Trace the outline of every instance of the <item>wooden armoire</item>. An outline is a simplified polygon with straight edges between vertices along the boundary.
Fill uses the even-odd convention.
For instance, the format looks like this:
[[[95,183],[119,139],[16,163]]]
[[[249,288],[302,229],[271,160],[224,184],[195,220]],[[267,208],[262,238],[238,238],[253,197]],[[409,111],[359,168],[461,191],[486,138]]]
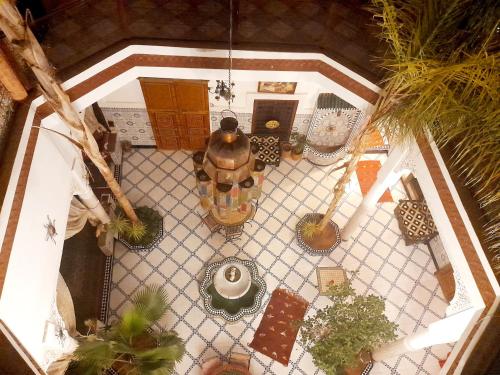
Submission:
[[[205,148],[205,141],[210,135],[208,96],[208,81],[146,78],[139,78],[157,146],[160,149],[178,150],[176,149],[200,150]]]

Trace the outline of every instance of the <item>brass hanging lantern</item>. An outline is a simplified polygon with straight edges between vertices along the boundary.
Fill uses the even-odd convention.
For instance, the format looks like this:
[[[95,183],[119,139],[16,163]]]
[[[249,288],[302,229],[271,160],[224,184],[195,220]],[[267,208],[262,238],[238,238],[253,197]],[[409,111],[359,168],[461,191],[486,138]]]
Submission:
[[[193,155],[193,161],[202,208],[208,209],[218,222],[224,225],[235,225],[244,223],[255,211],[255,205],[251,204],[260,196],[262,186],[265,164],[256,158],[258,151],[258,146],[251,143],[249,139],[238,127],[238,122],[233,112],[229,110],[235,117],[223,117],[220,123],[221,128],[213,132],[209,140],[206,152],[198,152]]]

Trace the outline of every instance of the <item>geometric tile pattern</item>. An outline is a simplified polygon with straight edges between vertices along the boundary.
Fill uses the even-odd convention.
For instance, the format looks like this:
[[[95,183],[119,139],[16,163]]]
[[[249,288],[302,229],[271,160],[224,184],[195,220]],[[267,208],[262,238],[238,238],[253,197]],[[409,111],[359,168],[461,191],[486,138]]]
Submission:
[[[280,153],[279,138],[278,136],[260,135],[248,135],[251,143],[255,143],[258,147],[258,151],[255,157],[268,165],[272,165],[279,166],[280,162]]]
[[[418,242],[426,242],[437,234],[437,233],[433,219],[425,202],[423,201],[401,200],[395,210],[395,214],[407,245],[408,245]]]
[[[121,108],[101,107],[104,115],[107,121],[113,121],[118,130],[120,141],[126,140],[135,146],[155,146],[156,144],[147,110],[144,108]],[[296,114],[292,127],[292,131],[306,134],[312,114]],[[240,129],[244,133],[251,133],[252,125],[252,113],[236,113]],[[220,129],[221,113],[212,111],[210,114],[210,120],[211,132]]]
[[[130,141],[132,145],[139,146],[152,146],[156,145],[151,125],[147,111],[145,108],[117,108],[101,107],[103,113],[107,121],[113,121],[119,132],[119,137],[121,141],[125,140]]]
[[[228,31],[228,3],[214,0],[187,1],[183,0],[138,0],[122,2],[117,6],[116,0],[101,0],[97,2],[77,2],[64,7],[36,25],[41,32],[49,59],[59,70],[70,66],[124,39],[140,38],[172,41],[177,40],[196,42],[195,47],[203,48],[203,42],[227,43]],[[305,1],[273,0],[258,2],[254,0],[241,0],[235,3],[233,38],[234,45],[242,44],[263,45],[274,50],[289,44],[293,46],[292,50],[321,51],[374,80],[378,68],[370,57],[380,55],[384,49],[371,28],[371,14],[361,7],[361,2],[349,2],[314,0]]]
[[[358,271],[352,278],[352,285],[358,293],[379,295],[386,298],[386,313],[389,319],[399,324],[398,335],[403,336],[412,333],[434,321],[444,317],[447,305],[434,274],[435,268],[426,245],[405,246],[393,212],[396,204],[392,202],[380,204],[371,216],[365,217],[350,241],[342,243],[328,255],[310,256],[297,245],[294,233],[296,224],[303,215],[310,212],[324,212],[329,201],[331,189],[343,171],[315,166],[304,160],[297,162],[283,160],[279,167],[268,167],[258,210],[252,223],[245,226],[243,236],[236,242],[227,242],[217,233],[212,236],[201,220],[190,152],[162,152],[151,149],[135,149],[124,155],[122,187],[134,204],[154,207],[164,216],[165,238],[147,254],[127,251],[120,243],[116,243],[110,299],[110,320],[119,316],[130,302],[130,298],[141,286],[154,283],[163,285],[167,292],[172,308],[159,324],[175,329],[186,342],[187,353],[176,368],[176,374],[200,374],[203,359],[216,355],[227,359],[231,351],[252,354],[251,371],[255,374],[321,374],[298,341],[294,345],[288,368],[248,347],[260,322],[272,292],[277,288],[289,289],[304,297],[310,304],[306,318],[329,303],[328,298],[319,295],[316,267],[341,267],[348,271]],[[206,265],[230,256],[254,261],[267,286],[260,311],[233,324],[208,315],[204,309],[199,287]],[[445,358],[452,346],[439,345],[375,364],[371,374],[433,375],[439,373],[438,359]],[[353,177],[333,219],[341,228],[362,200],[357,179]],[[398,184],[390,191],[395,199],[404,199],[403,187]],[[365,156],[383,161],[383,154]]]

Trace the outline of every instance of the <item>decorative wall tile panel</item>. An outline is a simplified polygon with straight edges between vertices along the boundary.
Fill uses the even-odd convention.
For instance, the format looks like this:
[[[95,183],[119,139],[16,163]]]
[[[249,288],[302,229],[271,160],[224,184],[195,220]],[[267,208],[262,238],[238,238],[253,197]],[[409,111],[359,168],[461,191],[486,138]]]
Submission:
[[[118,130],[120,140],[126,140],[131,142],[135,146],[155,146],[156,144],[148,114],[146,109],[142,108],[111,108],[103,107],[102,110],[107,121],[113,121]]]

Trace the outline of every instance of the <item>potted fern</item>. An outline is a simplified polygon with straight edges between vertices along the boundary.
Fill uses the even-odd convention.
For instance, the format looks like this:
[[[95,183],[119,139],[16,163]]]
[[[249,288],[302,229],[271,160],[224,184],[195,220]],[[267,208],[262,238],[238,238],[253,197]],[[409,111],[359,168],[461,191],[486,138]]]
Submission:
[[[97,321],[87,321],[86,325],[90,328],[88,334],[79,338],[79,345],[73,354],[73,359],[76,364],[77,372],[85,374],[104,374],[111,368],[120,374],[167,375],[172,373],[176,362],[180,361],[185,351],[185,347],[183,342],[174,331],[156,331],[151,328],[167,312],[168,306],[166,294],[160,286],[147,286],[136,294],[132,301],[132,305],[123,315],[120,320],[107,327],[98,327]]]
[[[382,298],[374,295],[362,296],[356,294],[349,281],[330,287],[328,296],[334,304],[321,309],[312,317],[301,323],[301,341],[305,348],[311,353],[315,365],[329,375],[356,374],[360,373],[366,365],[365,361],[370,358],[369,352],[382,343],[389,342],[396,338],[397,325],[389,321],[384,314],[385,303]]]

